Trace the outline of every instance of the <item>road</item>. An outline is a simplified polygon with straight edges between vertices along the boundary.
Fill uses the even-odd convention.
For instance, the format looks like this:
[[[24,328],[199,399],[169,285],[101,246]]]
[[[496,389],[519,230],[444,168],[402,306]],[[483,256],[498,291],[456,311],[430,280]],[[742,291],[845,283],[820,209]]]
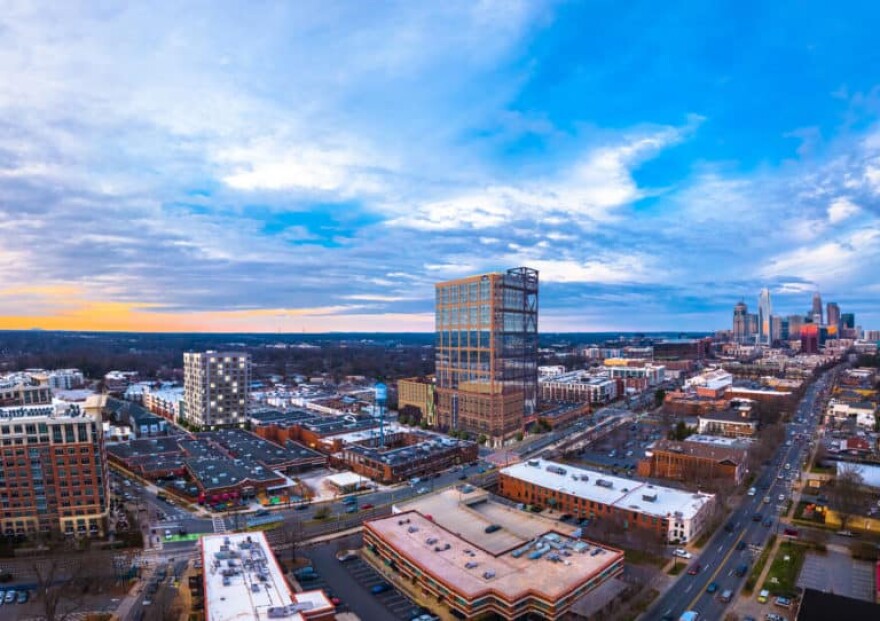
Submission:
[[[809,449],[807,440],[799,442],[794,439],[800,433],[811,436],[821,415],[818,411],[818,398],[828,385],[830,370],[808,387],[791,423],[787,425],[786,440],[777,450],[769,465],[765,467],[754,484],[758,492],[753,496],[747,496],[728,518],[726,523],[732,530],[719,529],[705,546],[698,557],[687,561],[689,567],[699,564],[702,568],[696,576],[684,572],[641,618],[648,620],[661,619],[677,620],[687,610],[698,611],[701,619],[722,619],[728,604],[720,601],[719,595],[726,589],[732,590],[735,598],[747,578],[734,575],[736,568],[743,563],[748,563],[750,571],[761,549],[767,544],[771,534],[777,531],[780,511],[784,511],[785,502],[779,500],[781,494],[786,502],[791,496],[791,482],[785,478],[786,473],[800,471],[804,457]],[[718,583],[718,590],[713,594],[706,593],[706,588],[712,582]],[[769,517],[773,518],[771,526],[764,526],[764,520]],[[745,549],[735,549],[740,542],[745,542]],[[761,517],[760,521],[752,520],[758,513]]]

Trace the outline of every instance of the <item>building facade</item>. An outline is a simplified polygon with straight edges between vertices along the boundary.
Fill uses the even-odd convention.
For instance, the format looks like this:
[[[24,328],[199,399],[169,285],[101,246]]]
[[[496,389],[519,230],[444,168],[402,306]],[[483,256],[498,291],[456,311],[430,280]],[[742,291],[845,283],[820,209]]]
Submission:
[[[830,302],[827,304],[826,323],[829,329],[829,333],[838,334],[841,322],[841,314],[839,305],[834,302]]]
[[[514,438],[524,427],[525,420],[537,411],[538,321],[538,271],[522,266],[502,273],[491,273],[436,284],[436,356],[437,426],[443,430],[459,430],[487,437],[490,445],[499,446]]]
[[[418,410],[420,419],[430,426],[435,426],[436,422],[435,407],[435,386],[433,377],[414,377],[398,380],[397,384],[398,392],[398,410],[400,414],[406,414],[411,410]]]
[[[811,311],[811,317],[814,324],[821,325],[824,323],[823,318],[823,312],[822,301],[820,292],[813,293]]]
[[[184,404],[184,421],[201,428],[210,428],[238,425],[243,425],[247,420],[251,367],[250,355],[245,353],[208,351],[203,353],[184,352],[184,379],[185,383]]]
[[[743,448],[727,446],[721,446],[700,442],[659,440],[645,452],[646,457],[638,462],[638,475],[686,482],[699,483],[721,481],[736,485],[741,483],[747,471],[746,461],[747,451]]]
[[[751,335],[749,331],[748,308],[744,301],[741,301],[734,306],[733,317],[733,324],[732,331],[734,341],[738,343],[746,343]]]
[[[638,530],[652,534],[662,541],[685,543],[698,538],[709,522],[715,498],[713,494],[695,493],[648,484],[640,481],[612,476],[605,473],[539,459],[534,459],[502,469],[499,474],[499,494],[513,501],[550,508],[582,518],[609,522],[625,530]]]
[[[46,385],[33,384],[20,381],[8,381],[6,382],[0,382],[0,407],[7,406],[42,405],[51,404],[52,400],[52,390]]]
[[[72,406],[65,410],[57,410],[52,406],[20,406],[0,409],[0,516],[0,529],[6,535],[32,535],[56,532],[78,536],[102,536],[106,531],[109,506],[109,474],[100,418],[83,414],[78,407]]]
[[[806,354],[819,354],[819,325],[815,323],[803,324],[800,331],[801,353]]]
[[[618,382],[608,377],[589,376],[585,371],[576,371],[543,379],[539,383],[542,402],[559,402],[600,404],[609,403],[618,397]]]

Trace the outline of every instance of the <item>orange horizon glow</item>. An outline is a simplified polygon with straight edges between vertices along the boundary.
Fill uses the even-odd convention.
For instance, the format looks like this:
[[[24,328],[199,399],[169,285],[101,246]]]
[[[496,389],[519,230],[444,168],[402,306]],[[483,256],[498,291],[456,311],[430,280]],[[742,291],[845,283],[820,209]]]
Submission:
[[[13,298],[17,307],[46,309],[43,313],[0,315],[0,330],[29,330],[36,329],[52,331],[185,333],[193,332],[228,333],[311,333],[352,331],[375,332],[433,332],[434,313],[393,313],[371,314],[364,312],[362,305],[345,305],[304,308],[282,308],[203,311],[171,311],[158,304],[90,300],[82,297],[79,288],[66,286],[0,288],[0,303],[6,298]]]

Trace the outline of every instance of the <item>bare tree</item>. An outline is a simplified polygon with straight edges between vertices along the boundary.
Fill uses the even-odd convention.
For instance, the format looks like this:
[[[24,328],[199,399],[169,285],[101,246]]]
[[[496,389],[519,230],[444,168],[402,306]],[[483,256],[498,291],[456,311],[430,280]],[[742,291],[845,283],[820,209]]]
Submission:
[[[144,621],[168,621],[179,619],[183,610],[183,606],[178,595],[178,591],[170,586],[168,583],[163,583],[152,599],[152,604],[147,608],[147,612],[144,617]]]
[[[63,621],[84,610],[88,593],[96,590],[101,585],[111,584],[115,578],[112,559],[106,554],[66,551],[55,551],[51,556],[33,559],[30,569],[35,577],[36,587],[36,599],[40,606],[43,618],[47,621]]]
[[[285,521],[283,525],[278,529],[280,542],[281,547],[289,549],[289,558],[292,565],[296,563],[296,554],[300,545],[305,538],[305,531],[301,521],[295,517]]]
[[[864,508],[866,496],[862,487],[863,481],[860,468],[857,464],[847,463],[840,463],[838,469],[837,475],[829,489],[829,496],[830,504],[838,514],[841,524],[841,529],[845,530],[850,520]]]

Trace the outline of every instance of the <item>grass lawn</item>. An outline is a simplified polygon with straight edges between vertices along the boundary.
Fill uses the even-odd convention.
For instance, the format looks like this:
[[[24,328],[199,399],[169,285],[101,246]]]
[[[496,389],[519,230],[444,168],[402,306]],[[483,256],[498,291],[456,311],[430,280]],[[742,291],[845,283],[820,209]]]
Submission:
[[[780,546],[768,572],[762,587],[777,595],[792,596],[795,592],[795,584],[799,573],[804,561],[806,551],[806,547],[792,542],[784,542]],[[785,561],[787,556],[789,560]]]
[[[774,533],[770,538],[757,561],[753,567],[749,575],[743,588],[743,592],[747,595],[752,593],[759,577],[768,560],[770,552],[773,548],[777,536]]]
[[[680,574],[684,570],[686,566],[686,562],[683,561],[673,565],[668,572],[672,576]]]

